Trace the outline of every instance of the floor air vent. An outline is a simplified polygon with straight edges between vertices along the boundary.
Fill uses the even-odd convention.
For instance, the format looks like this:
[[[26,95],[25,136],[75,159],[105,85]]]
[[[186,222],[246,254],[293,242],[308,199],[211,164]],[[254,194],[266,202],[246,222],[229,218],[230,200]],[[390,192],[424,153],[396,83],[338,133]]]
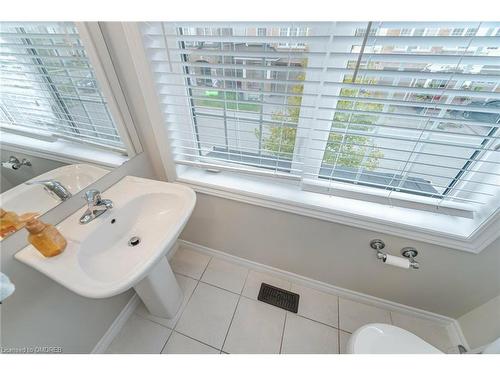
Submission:
[[[298,309],[299,300],[300,296],[298,294],[287,291],[264,283],[262,282],[258,297],[258,300],[278,307],[292,312],[297,313]]]

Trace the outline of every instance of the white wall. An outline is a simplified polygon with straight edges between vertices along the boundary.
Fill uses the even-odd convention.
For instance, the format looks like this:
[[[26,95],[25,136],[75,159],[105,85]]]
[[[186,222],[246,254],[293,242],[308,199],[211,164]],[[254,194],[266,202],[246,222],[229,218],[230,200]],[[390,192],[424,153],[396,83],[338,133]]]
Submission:
[[[457,318],[500,293],[500,238],[479,254],[472,254],[429,244],[293,214],[202,194],[198,194],[198,201],[193,214],[181,236],[185,240],[189,241],[331,284],[452,317]],[[386,243],[388,252],[397,255],[403,246],[415,246],[419,251],[418,260],[422,267],[418,270],[404,270],[386,265],[377,260],[374,252],[369,246],[369,240],[381,237]]]
[[[477,348],[490,343],[500,337],[500,294],[482,305],[465,314],[458,319],[458,321],[467,340],[471,348]]]
[[[4,348],[25,347],[38,345],[61,346],[64,353],[89,353],[109,327],[131,297],[132,290],[112,298],[102,299],[88,299],[75,294],[33,269],[15,260],[13,255],[27,244],[25,231],[19,231],[0,242],[0,270],[8,276],[16,286],[16,291],[0,305],[0,346]],[[150,163],[145,154],[141,154],[109,173],[96,183],[88,187],[104,190],[126,175],[133,175],[152,178],[156,176],[150,167]],[[43,216],[42,220],[51,223],[57,223],[85,205],[79,194],[61,204]]]

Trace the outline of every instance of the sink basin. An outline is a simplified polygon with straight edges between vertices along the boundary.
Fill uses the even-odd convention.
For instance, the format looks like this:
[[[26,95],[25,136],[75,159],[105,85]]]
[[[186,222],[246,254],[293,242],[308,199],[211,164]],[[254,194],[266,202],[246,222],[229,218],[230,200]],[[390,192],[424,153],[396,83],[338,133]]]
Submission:
[[[94,230],[82,240],[77,257],[81,269],[89,275],[97,280],[108,282],[121,278],[126,278],[133,275],[135,269],[152,257],[157,249],[166,247],[163,243],[165,236],[157,235],[168,228],[173,228],[182,218],[178,216],[183,212],[183,202],[176,194],[168,193],[151,193],[133,198],[117,210],[115,198],[115,209],[108,212],[108,220],[104,219],[100,225],[94,226]],[[129,240],[134,236],[139,239],[139,243],[133,247],[128,244]]]
[[[152,313],[159,316],[170,316],[176,306],[164,306],[172,304],[172,300],[182,300],[182,295],[165,256],[175,243],[192,212],[196,198],[195,193],[187,186],[127,176],[101,194],[104,198],[113,200],[113,208],[86,224],[80,224],[79,220],[86,208],[81,209],[60,223],[57,227],[67,240],[68,244],[64,252],[54,258],[46,258],[31,245],[15,254],[16,259],[36,269],[77,294],[91,298],[107,298],[121,293],[133,286]]]
[[[27,185],[23,183],[1,194],[0,198],[3,208],[8,211],[13,211],[18,213],[33,212],[44,213],[58,205],[61,201],[44,190],[43,186],[39,185]],[[76,194],[86,187],[102,177],[108,172],[108,170],[90,165],[84,164],[76,164],[74,165],[69,165],[54,169],[38,176],[28,181],[36,181],[41,180],[54,179],[62,183],[72,194]]]

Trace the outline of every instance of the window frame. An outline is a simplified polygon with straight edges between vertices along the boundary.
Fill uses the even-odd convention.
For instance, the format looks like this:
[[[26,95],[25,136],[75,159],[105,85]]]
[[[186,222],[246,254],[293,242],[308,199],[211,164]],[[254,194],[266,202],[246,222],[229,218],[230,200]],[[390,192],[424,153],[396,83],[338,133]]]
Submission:
[[[198,192],[265,207],[344,224],[432,243],[471,253],[478,253],[496,239],[500,230],[500,208],[487,217],[477,213],[472,220],[419,209],[420,201],[410,207],[400,207],[383,205],[356,197],[347,198],[340,196],[320,194],[304,189],[302,182],[291,179],[277,179],[267,176],[233,173],[229,164],[217,171],[208,169],[204,170],[185,164],[175,162],[171,144],[163,125],[163,114],[157,99],[147,103],[152,117],[155,134],[164,134],[156,139],[160,151],[168,180],[188,185]],[[156,87],[146,54],[139,24],[124,24],[125,37],[129,45],[135,65],[145,73],[141,82],[141,88],[144,96],[156,97]],[[362,205],[362,210],[351,209],[346,200],[357,206]],[[331,202],[341,202],[341,209]],[[378,216],[377,212],[381,213],[383,218]],[[407,220],[411,215],[415,218]]]
[[[129,158],[141,153],[143,149],[138,135],[116,71],[104,38],[104,36],[98,22],[75,22],[76,26],[94,70],[114,120],[119,134],[126,146]]]
[[[74,161],[92,162],[106,166],[117,166],[127,159],[133,157],[142,151],[142,147],[121,87],[102,33],[97,22],[74,22],[85,51],[93,69],[101,91],[120,137],[126,149],[127,156],[118,156],[116,151],[110,150],[96,146],[95,159],[88,157],[88,149],[92,146],[81,145],[76,142],[67,141],[63,138],[54,137],[47,133],[43,138],[46,143],[35,141],[38,147],[32,149],[40,155],[64,155]],[[17,139],[21,141],[20,136],[29,139],[41,139],[20,128],[16,130],[7,124],[1,129],[10,135],[6,139],[13,140]],[[16,144],[11,141],[1,141],[8,147],[15,148]],[[87,156],[79,159],[80,152],[84,152]],[[72,143],[75,147],[66,147]]]

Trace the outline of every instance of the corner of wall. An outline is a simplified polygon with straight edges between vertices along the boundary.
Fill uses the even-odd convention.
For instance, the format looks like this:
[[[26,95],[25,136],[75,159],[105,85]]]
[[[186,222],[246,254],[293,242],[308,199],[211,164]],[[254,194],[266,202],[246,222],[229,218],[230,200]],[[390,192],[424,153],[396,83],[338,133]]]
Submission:
[[[489,344],[500,336],[500,295],[495,297],[458,318],[458,322],[471,348],[477,348]]]

